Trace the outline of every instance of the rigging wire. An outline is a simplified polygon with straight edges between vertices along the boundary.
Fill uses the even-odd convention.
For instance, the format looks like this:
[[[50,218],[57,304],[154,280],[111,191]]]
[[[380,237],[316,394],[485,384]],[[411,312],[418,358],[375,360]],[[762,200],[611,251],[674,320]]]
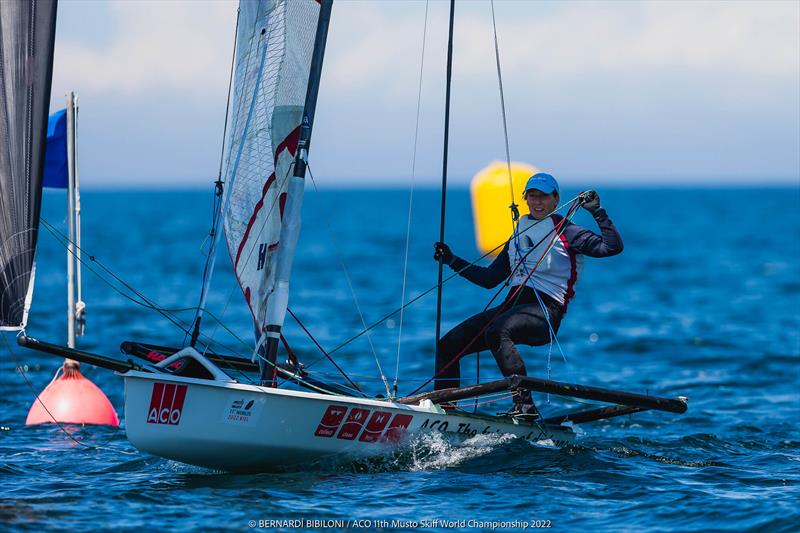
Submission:
[[[338,244],[336,237],[327,224],[325,227],[329,234],[331,240],[334,244],[334,248],[348,286],[356,309],[365,332],[367,332],[367,340],[373,355],[382,380],[386,390],[387,397],[391,397],[391,390],[385,375],[382,369],[379,358],[372,341],[371,336],[368,332],[370,328],[368,328],[363,314],[361,310],[357,296],[343,258],[340,251],[342,249]],[[308,164],[307,168],[313,187],[314,185],[315,192],[319,192],[317,186],[310,164]],[[328,356],[333,352],[328,352]]]
[[[219,222],[222,215],[224,200],[223,196],[224,190],[224,183],[222,179],[222,171],[225,152],[225,140],[227,136],[227,129],[229,116],[231,96],[235,66],[236,51],[238,39],[238,32],[241,10],[237,8],[237,13],[232,54],[223,131],[221,145],[220,160],[217,180],[215,182],[213,207],[212,224],[207,240],[210,236],[211,241],[208,252],[201,281],[201,292],[197,309],[194,319],[194,330],[191,335],[191,346],[195,345],[199,334],[200,322],[207,293],[210,288],[210,278],[213,274],[216,253],[217,233],[219,229]],[[184,336],[184,345],[186,340],[186,336]]]
[[[369,331],[373,329],[393,316],[402,310],[397,308],[373,323],[363,330],[344,341],[328,352],[331,355],[347,346]],[[492,249],[467,264],[464,268],[474,265],[492,254],[509,243],[512,239],[516,237],[518,232],[515,229],[515,233],[507,240],[502,242]],[[407,308],[438,288],[438,284],[430,287],[406,303],[403,307]],[[442,280],[442,284],[446,283],[451,280],[459,276],[460,272],[454,272],[450,275]],[[571,204],[575,200],[580,197],[577,196],[558,207],[553,211],[556,212]],[[518,234],[522,234],[532,229],[542,221],[538,221]],[[305,366],[308,368],[322,360],[322,357]]]
[[[75,241],[78,248],[82,242],[81,231],[81,207],[79,186],[78,161],[77,157],[79,152],[78,145],[79,110],[78,97],[76,96],[74,102],[74,137],[73,141],[74,147],[74,209],[75,231]],[[80,258],[81,254],[79,248],[76,254],[77,262],[75,271],[77,291],[77,300],[75,303],[75,317],[78,336],[83,336],[86,322],[86,305],[82,298],[82,272]]]
[[[166,318],[185,334],[189,332],[190,325],[182,321],[174,314],[180,312],[196,311],[197,307],[177,308],[166,308],[157,304],[114,273],[93,255],[87,252],[85,255],[116,281],[136,296],[135,298],[126,293],[112,283],[90,265],[85,259],[79,258],[80,262],[93,274],[113,290],[128,300],[137,305],[157,312]],[[239,336],[218,317],[207,309],[203,309],[205,313],[216,322],[215,331],[221,326],[234,339],[252,353],[252,345]],[[70,239],[49,223],[46,219],[41,218],[43,225],[62,247],[66,247]],[[205,338],[206,354],[212,343],[232,353],[237,353],[236,349],[201,332],[200,337]],[[223,363],[226,369],[236,372],[248,382],[252,384],[253,380],[240,370],[227,363]],[[76,246],[73,255],[86,251],[81,248]],[[355,389],[364,394],[356,385],[351,382]],[[340,369],[333,360],[329,357],[332,363]],[[297,382],[305,382],[298,377]]]
[[[422,91],[425,53],[429,5],[429,1],[426,0],[421,54],[419,74],[418,92],[413,149],[411,172],[411,185],[409,196],[405,250],[402,281],[401,296],[401,307],[399,319],[396,362],[395,377],[392,388],[392,398],[396,397],[398,389],[399,371],[401,354],[402,332],[404,317],[404,308],[407,279],[409,251],[410,245],[413,199],[416,171],[416,163],[417,155]]]
[[[490,1],[492,16],[496,65],[499,89],[501,106],[505,145],[506,159],[511,199],[511,203],[509,206],[512,216],[512,221],[516,222],[520,216],[518,206],[515,202],[511,163],[506,111],[502,78],[500,58],[495,15],[494,0]]]
[[[220,320],[215,327],[210,337],[212,339],[214,338],[223,318],[236,291],[240,286],[235,266],[233,276],[233,281],[229,290],[225,305],[220,316]],[[266,226],[270,216],[273,212],[275,208],[279,203],[280,195],[276,194],[264,218],[263,222],[260,226],[254,240],[258,241]],[[274,186],[280,191],[284,184],[288,181],[294,165],[293,161],[289,166],[281,184],[275,183]],[[248,252],[243,264],[246,265],[253,258],[256,247],[252,246]],[[254,349],[253,345],[248,345],[249,351],[253,353],[260,358],[264,358]],[[255,322],[255,315],[253,317]]]
[[[232,85],[235,69],[235,65],[236,49],[238,41],[238,30],[240,15],[240,8],[237,8],[237,19],[235,29],[233,48],[232,52],[230,72],[226,106],[225,119],[221,144],[220,159],[218,174],[218,181],[221,181],[225,150],[225,141],[227,134],[227,129],[231,99]]]
[[[445,111],[444,130],[442,180],[441,198],[439,242],[444,244],[447,181],[450,113],[450,103],[452,76],[453,43],[454,25],[455,0],[450,0],[450,6],[449,25],[447,55],[446,84]],[[435,326],[435,353],[438,358],[441,327],[441,315],[443,272],[443,255],[440,253],[438,264],[436,321]]]
[[[241,138],[245,139],[250,128],[255,109],[258,93],[261,86],[268,49],[268,44],[274,27],[272,27],[269,34],[266,34],[266,29],[261,29],[260,36],[255,45],[255,51],[259,52],[259,64],[247,110],[245,121],[243,127]],[[208,271],[208,277],[204,275],[203,284],[192,336],[193,345],[199,332],[199,326],[205,306],[205,302],[209,291],[216,260],[216,250],[220,238],[217,230],[212,241],[206,266]],[[246,143],[242,142],[238,147],[230,176],[231,181],[236,179],[244,148]],[[229,206],[231,191],[229,187],[222,197],[219,212],[216,222],[217,225]],[[248,67],[252,54],[248,52],[247,59]],[[228,165],[230,165],[230,154],[228,154]]]
[[[496,65],[502,117],[507,169],[511,202],[509,206],[512,222],[512,229],[520,217],[518,206],[515,201],[513,178],[512,174],[508,130],[502,76],[496,22],[494,4],[494,0],[490,0],[492,19]],[[476,361],[476,383],[480,383],[480,353],[478,351]],[[516,248],[519,249],[519,241],[518,238],[514,240]],[[487,309],[496,296],[496,294],[485,307],[484,311]],[[477,402],[474,407],[477,411]],[[508,286],[507,282],[504,286]]]
[[[210,336],[204,335],[213,342],[218,342],[214,340],[220,325],[233,336],[248,348],[248,351],[269,364],[272,364],[266,357],[254,349],[252,345],[248,344],[234,334],[230,329],[226,327],[222,320],[229,306],[236,289],[240,287],[237,277],[234,272],[233,282],[228,292],[225,305],[222,312],[218,318],[207,311],[206,312],[215,319],[216,323]],[[294,313],[287,306],[287,310],[321,352],[323,353],[355,390],[364,395],[363,391],[349,378],[347,374],[329,355],[316,340],[310,332]],[[266,222],[273,211],[276,205],[279,205],[280,195],[276,195],[269,208],[255,238],[256,242],[266,227]],[[251,247],[244,259],[244,264],[246,264],[254,257],[255,247]],[[287,170],[283,183],[287,182],[295,165],[293,161]],[[275,184],[279,191],[283,185]],[[208,345],[206,351],[211,347]]]
[[[134,298],[120,290],[96,271],[83,259],[79,259],[84,266],[85,266],[108,285],[120,294],[130,300],[138,304],[156,311],[185,333],[188,333],[190,325],[184,322],[177,317],[170,311],[158,305],[119,277],[110,270],[93,255],[87,254],[90,261],[94,263],[105,272],[139,299],[138,301]],[[40,218],[42,224],[59,242],[63,246],[71,242],[70,239],[62,234],[44,218]],[[196,308],[180,309],[182,310],[192,310]]]
[[[105,271],[110,276],[136,296],[136,299],[118,288],[83,259],[79,258],[81,263],[100,280],[121,296],[137,305],[157,312],[166,318],[185,334],[189,332],[190,325],[178,318],[174,313],[196,311],[197,307],[177,308],[166,308],[155,303],[122,279],[96,259],[94,255],[87,253],[87,257]],[[43,225],[61,246],[67,247],[68,237],[64,235],[42,218]],[[251,345],[237,335],[210,311],[206,310],[206,314],[224,328],[232,337],[249,350],[251,349]],[[233,353],[237,352],[234,348],[213,339],[209,339],[205,333],[200,335],[208,341]],[[226,369],[236,371],[248,381],[253,382],[250,378],[234,367],[226,364]],[[76,246],[74,254],[79,250]]]
[[[494,41],[495,57],[503,125],[507,167],[511,197],[511,209],[513,223],[519,220],[519,211],[514,199],[513,177],[512,177],[507,118],[502,77],[495,11],[494,0],[490,0]],[[549,312],[543,302],[534,285],[534,292],[547,323],[550,335],[550,341],[548,350],[547,369],[547,377],[551,378],[551,360],[553,343],[555,342],[565,363],[567,363],[566,355],[559,342],[551,322]],[[520,245],[518,237],[513,241],[520,256]],[[523,272],[526,270],[526,265],[522,264]]]
[[[571,207],[567,214],[561,221],[559,227],[545,251],[527,277],[517,288],[512,295],[501,304],[497,312],[449,363],[443,367],[433,376],[409,394],[408,396],[414,395],[450,366],[458,362],[462,356],[466,354],[468,349],[477,339],[481,337],[490,324],[504,312],[508,309],[514,306],[522,295],[522,288],[526,285],[528,280],[541,262],[547,255],[554,244],[566,228],[566,223],[571,217],[577,209],[577,204]],[[512,296],[514,299],[510,306],[508,305]],[[531,248],[529,255],[538,245]],[[539,244],[545,240],[543,238]]]
[[[303,330],[322,353],[357,391],[365,395],[358,385],[352,381],[348,374],[333,360],[302,322],[287,305],[287,311]]]

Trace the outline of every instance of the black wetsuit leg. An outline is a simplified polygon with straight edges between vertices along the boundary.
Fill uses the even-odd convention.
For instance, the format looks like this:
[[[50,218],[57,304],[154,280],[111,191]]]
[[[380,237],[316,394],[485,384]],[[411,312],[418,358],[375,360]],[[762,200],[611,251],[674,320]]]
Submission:
[[[460,386],[460,363],[459,359],[465,355],[482,351],[488,348],[483,330],[492,319],[499,312],[499,307],[495,307],[475,315],[460,323],[441,338],[439,342],[439,347],[436,359],[434,390],[440,390]]]
[[[527,375],[525,364],[515,344],[523,344],[533,346],[538,346],[546,344],[550,341],[550,333],[547,319],[539,303],[518,305],[503,313],[486,328],[485,335],[485,340],[493,355],[503,375],[507,377],[513,375]],[[553,330],[557,331],[560,324],[561,316],[560,310],[554,306],[548,306],[548,311]],[[520,394],[514,401],[520,403],[532,403],[530,392]]]
[[[527,375],[524,363],[515,345],[517,343],[535,346],[546,344],[550,339],[549,328],[541,305],[537,302],[517,305],[501,313],[504,304],[474,315],[455,327],[440,339],[436,362],[434,390],[440,390],[460,386],[460,357],[490,348],[500,369],[504,376],[519,375]],[[557,333],[563,313],[557,303],[545,300],[553,328]]]
[[[550,334],[548,324],[540,305],[536,303],[516,306],[498,316],[486,329],[484,337],[488,346],[491,350],[503,375],[507,377],[515,374],[526,375],[526,371],[524,363],[515,344],[523,344],[533,346],[544,345],[550,341]]]

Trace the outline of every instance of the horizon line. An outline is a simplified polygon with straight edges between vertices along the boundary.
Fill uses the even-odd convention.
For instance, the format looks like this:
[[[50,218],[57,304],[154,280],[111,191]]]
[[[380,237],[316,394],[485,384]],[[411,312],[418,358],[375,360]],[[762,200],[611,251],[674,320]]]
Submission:
[[[767,188],[771,189],[782,188],[795,189],[800,188],[800,176],[764,179],[718,180],[705,179],[693,182],[689,179],[683,180],[670,179],[622,180],[593,182],[583,180],[561,184],[561,189],[582,189],[586,188],[625,189],[758,189]],[[161,182],[141,182],[129,181],[99,184],[90,180],[81,184],[81,191],[142,191],[146,190],[175,191],[204,190],[214,188],[214,182],[193,182],[181,181],[169,183]],[[377,182],[342,180],[335,183],[316,182],[316,187],[321,190],[351,190],[355,189],[372,190],[406,190],[410,188],[408,181],[388,180]],[[417,190],[440,190],[440,184],[433,182],[417,182],[413,188]],[[449,190],[469,190],[470,182],[457,181],[448,185]]]

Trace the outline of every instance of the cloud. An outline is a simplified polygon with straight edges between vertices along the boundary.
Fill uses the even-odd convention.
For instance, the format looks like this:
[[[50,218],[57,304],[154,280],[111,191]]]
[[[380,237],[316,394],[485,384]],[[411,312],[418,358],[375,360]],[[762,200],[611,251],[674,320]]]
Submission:
[[[560,82],[586,78],[587,74],[640,70],[687,69],[731,72],[741,76],[797,77],[800,63],[800,2],[574,2],[554,3],[496,1],[496,8],[503,69],[513,72],[518,84],[544,79]],[[108,3],[108,25],[116,29],[102,45],[93,40],[90,27],[57,42],[56,81],[79,80],[86,88],[129,94],[164,88],[184,91],[189,94],[216,95],[226,87],[236,10],[234,2],[123,2]],[[418,75],[425,2],[351,2],[340,0],[335,3],[324,72],[331,91],[379,90],[390,96],[415,92]],[[455,75],[461,79],[494,79],[495,65],[489,2],[464,3],[457,6]],[[447,20],[447,3],[430,2],[428,26],[428,68],[437,79],[443,75]]]
[[[105,6],[110,19],[101,22],[114,29],[102,43],[92,35],[92,27],[59,29],[72,37],[57,40],[54,87],[80,86],[84,90],[116,93],[124,97],[154,90],[173,90],[200,97],[218,94],[225,91],[233,40],[237,5],[232,2],[196,2],[161,1],[156,2],[111,2]],[[70,3],[64,3],[59,9],[71,9]]]
[[[797,175],[800,170],[800,2],[595,2],[495,1],[512,155],[573,175],[641,175],[674,168],[686,175]],[[96,174],[170,176],[209,175],[216,166],[225,105],[236,10],[234,2],[114,2],[107,4],[61,2],[53,93],[73,88],[85,97],[84,146],[96,146]],[[408,175],[411,166],[425,1],[361,2],[335,0],[314,133],[315,168],[329,175],[371,178]],[[454,175],[467,176],[504,153],[489,2],[457,2],[450,166]],[[437,175],[440,167],[448,2],[429,2],[417,175]],[[148,155],[145,162],[116,147],[121,142],[138,148],[128,152]],[[111,146],[111,132],[121,129]]]
[[[800,63],[800,2],[569,2],[550,6],[537,2],[499,2],[495,4],[503,70],[515,72],[518,83],[539,80],[573,81],[597,73],[616,73],[635,70],[657,71],[663,69],[722,71],[742,76],[797,77]],[[381,5],[339,2],[336,22],[343,22],[331,32],[341,31],[329,52],[332,59],[328,64],[334,86],[343,89],[360,83],[364,88],[388,86],[417,75],[424,9],[423,4]],[[454,75],[463,79],[480,79],[496,77],[490,7],[488,2],[459,4],[457,8],[454,66]],[[432,2],[428,29],[430,61],[442,63],[447,24],[447,4]]]

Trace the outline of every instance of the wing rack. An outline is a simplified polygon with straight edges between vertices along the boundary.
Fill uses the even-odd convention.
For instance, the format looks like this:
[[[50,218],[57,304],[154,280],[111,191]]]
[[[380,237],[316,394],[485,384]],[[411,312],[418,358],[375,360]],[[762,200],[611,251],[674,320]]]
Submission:
[[[415,404],[427,399],[435,403],[450,402],[505,391],[514,391],[525,390],[552,394],[564,397],[590,400],[616,404],[576,412],[545,419],[547,423],[561,424],[567,422],[577,424],[631,414],[648,410],[666,411],[679,414],[686,412],[688,399],[684,397],[667,398],[576,384],[572,384],[525,376],[515,375],[504,379],[467,387],[446,389],[398,399],[398,403]]]

